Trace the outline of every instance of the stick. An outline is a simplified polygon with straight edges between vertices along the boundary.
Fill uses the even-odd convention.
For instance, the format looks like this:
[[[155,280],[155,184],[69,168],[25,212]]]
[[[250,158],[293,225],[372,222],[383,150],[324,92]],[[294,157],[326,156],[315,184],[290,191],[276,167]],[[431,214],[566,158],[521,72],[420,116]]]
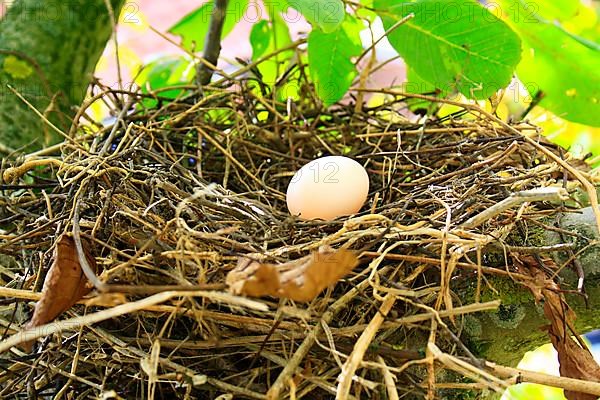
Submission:
[[[384,321],[385,317],[394,305],[396,298],[391,294],[387,294],[379,311],[373,318],[356,343],[352,352],[344,365],[339,375],[340,381],[337,388],[336,400],[342,400],[347,398],[349,394],[355,373],[376,333],[377,333]]]
[[[569,198],[568,192],[564,188],[554,187],[542,187],[538,188],[514,193],[507,198],[503,200],[482,212],[470,218],[461,225],[460,228],[470,229],[478,226],[505,211],[506,210],[518,205],[528,202],[543,201],[555,201],[568,200]]]
[[[513,384],[528,382],[533,383],[556,387],[571,391],[591,394],[596,396],[600,396],[600,383],[596,382],[571,378],[565,377],[559,377],[543,373],[535,372],[514,368],[499,365],[486,361],[485,365],[488,370],[496,376],[508,379],[508,383]]]
[[[22,343],[63,331],[70,331],[77,330],[82,327],[143,309],[150,306],[162,303],[169,300],[174,297],[202,297],[213,301],[217,301],[249,308],[261,311],[268,311],[267,306],[262,303],[248,299],[220,292],[211,292],[199,291],[185,292],[171,291],[169,292],[162,292],[138,301],[127,303],[108,309],[103,310],[92,314],[60,321],[55,321],[41,326],[23,330],[15,334],[0,342],[0,354],[4,353],[12,347]]]
[[[281,393],[289,379],[313,346],[317,337],[323,333],[323,323],[318,323],[307,335],[292,357],[288,361],[288,362],[268,391],[266,396],[267,400],[277,400],[281,398]],[[332,304],[323,315],[320,319],[328,325],[337,313],[343,308],[362,290],[368,285],[369,280],[364,280],[349,291]]]

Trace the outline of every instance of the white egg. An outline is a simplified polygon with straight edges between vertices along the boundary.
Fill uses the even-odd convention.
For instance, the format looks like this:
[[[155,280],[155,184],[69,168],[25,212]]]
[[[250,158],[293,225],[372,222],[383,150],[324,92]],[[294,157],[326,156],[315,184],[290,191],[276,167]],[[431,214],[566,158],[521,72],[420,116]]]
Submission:
[[[327,156],[312,161],[302,167],[292,178],[288,187],[286,196],[288,208],[291,214],[306,219],[316,219],[331,220],[337,217],[357,213],[365,202],[367,198],[369,189],[369,178],[365,169],[357,162],[347,157],[341,156]]]

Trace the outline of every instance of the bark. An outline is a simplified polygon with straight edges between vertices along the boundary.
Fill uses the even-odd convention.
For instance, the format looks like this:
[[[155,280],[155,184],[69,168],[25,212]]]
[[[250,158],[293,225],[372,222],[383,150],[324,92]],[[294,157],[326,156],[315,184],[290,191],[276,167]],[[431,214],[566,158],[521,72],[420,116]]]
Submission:
[[[112,32],[112,25],[106,3],[102,0],[77,0],[54,2],[39,0],[17,0],[8,10],[0,22],[0,143],[13,148],[29,145],[29,150],[60,141],[61,136],[30,109],[10,88],[19,93],[54,124],[64,130],[68,129],[76,107],[81,104],[95,67]],[[117,17],[125,0],[108,0]]]
[[[507,279],[492,278],[490,282],[499,292],[503,305],[499,312],[482,314],[475,318],[466,318],[465,323],[465,332],[471,347],[484,358],[509,366],[516,366],[524,354],[542,344],[549,342],[548,334],[542,328],[550,323],[544,316],[541,305],[536,305],[529,290]],[[530,227],[528,235],[538,241],[537,245],[551,246],[560,243],[572,242],[575,246],[574,253],[585,275],[584,285],[588,300],[587,305],[583,296],[576,294],[565,294],[570,307],[574,310],[577,316],[576,327],[581,334],[600,328],[600,285],[600,245],[592,242],[600,239],[592,210],[589,206],[578,213],[566,214],[559,219],[560,228],[576,233],[579,237],[561,236],[557,232],[538,230]],[[560,274],[559,281],[562,289],[577,290],[578,274],[570,268],[566,268]],[[571,256],[561,251],[551,254],[558,265],[562,265]],[[488,292],[486,300],[498,297]]]
[[[224,22],[226,17],[228,0],[215,0],[214,4],[215,6],[211,17],[208,34],[206,38],[205,47],[203,58],[211,65],[216,67],[221,49],[221,39]],[[206,64],[203,63],[198,66],[198,81],[201,86],[209,84],[214,70]]]

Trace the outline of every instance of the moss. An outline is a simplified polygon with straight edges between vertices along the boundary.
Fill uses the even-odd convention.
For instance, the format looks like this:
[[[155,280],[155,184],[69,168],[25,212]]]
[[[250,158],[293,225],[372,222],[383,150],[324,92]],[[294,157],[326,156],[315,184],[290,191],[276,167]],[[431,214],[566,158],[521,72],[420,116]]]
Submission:
[[[600,239],[595,224],[595,218],[591,208],[582,209],[577,213],[570,213],[563,216],[560,222],[561,228],[575,233],[578,236],[566,236],[562,237],[555,232],[549,231],[545,233],[546,244],[554,244],[568,242],[573,243],[580,262],[587,276],[596,275],[600,275],[600,245],[588,246],[592,241]],[[556,262],[561,264],[567,261],[568,255],[565,253],[557,252],[552,255]],[[570,279],[576,279],[575,275],[571,273],[566,268],[564,276]]]
[[[463,331],[468,337],[473,338],[480,338],[482,333],[482,328],[481,323],[479,319],[472,315],[466,314],[463,319]]]
[[[506,305],[526,303],[528,304],[534,301],[530,291],[521,285],[509,278],[501,276],[492,276],[486,275],[486,282],[482,282],[480,297],[480,302],[487,302],[496,300],[500,300],[502,304]],[[475,302],[477,284],[476,279],[472,279],[461,289],[459,289],[458,294],[464,304],[467,304]]]
[[[511,279],[506,277],[486,277],[489,285],[482,285],[481,301],[485,302],[500,299],[503,305],[508,305],[526,303],[530,303],[534,300],[530,291]]]
[[[495,313],[490,313],[489,316],[492,321],[499,327],[505,329],[513,329],[517,328],[525,316],[526,314],[525,309],[523,306],[515,304],[511,304],[509,305],[501,305]]]
[[[523,231],[526,234],[524,235],[518,230],[513,230],[509,235],[506,240],[507,244],[514,246],[532,246],[536,247],[548,245],[547,244],[546,230],[542,227],[537,225],[531,224],[525,224]]]

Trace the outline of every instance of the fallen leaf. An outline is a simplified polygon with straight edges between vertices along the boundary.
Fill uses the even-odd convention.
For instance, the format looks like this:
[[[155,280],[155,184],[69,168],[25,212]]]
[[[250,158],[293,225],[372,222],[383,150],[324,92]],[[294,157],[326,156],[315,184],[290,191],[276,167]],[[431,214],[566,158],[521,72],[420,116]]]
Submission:
[[[596,382],[600,382],[600,367],[594,359],[588,348],[582,341],[579,343],[573,339],[573,334],[577,335],[574,328],[575,314],[569,307],[560,291],[559,286],[544,273],[533,256],[521,256],[514,256],[515,262],[519,268],[526,267],[529,271],[529,275],[533,277],[533,282],[526,284],[533,293],[537,301],[544,299],[544,313],[550,324],[547,329],[551,341],[558,354],[560,376]],[[569,400],[596,400],[597,396],[590,394],[565,390],[565,397]],[[551,259],[543,259],[544,265],[555,271],[557,267]]]
[[[280,264],[261,263],[245,257],[239,258],[237,267],[228,273],[226,281],[230,291],[235,294],[241,294],[253,297],[270,296],[290,299],[301,302],[307,302],[313,299],[326,288],[334,284],[358,265],[358,259],[354,251],[342,249],[336,250],[325,246],[305,257]]]
[[[70,308],[92,289],[87,285],[88,281],[81,268],[73,238],[63,234],[58,240],[53,255],[53,261],[45,279],[40,300],[36,304],[32,318],[27,324],[27,328],[36,327],[48,323]],[[87,250],[83,241],[86,259],[92,270],[96,271],[96,265],[95,260]],[[31,348],[31,342],[24,345],[29,351]]]

